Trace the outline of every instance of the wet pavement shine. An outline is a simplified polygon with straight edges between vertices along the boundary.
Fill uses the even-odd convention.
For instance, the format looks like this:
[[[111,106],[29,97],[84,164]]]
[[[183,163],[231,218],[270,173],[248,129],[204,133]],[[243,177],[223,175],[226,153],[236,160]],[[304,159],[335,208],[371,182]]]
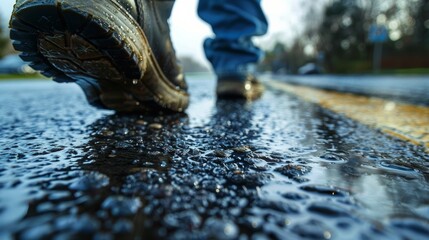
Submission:
[[[359,94],[369,96],[376,96],[395,101],[405,102],[425,106],[429,106],[429,84],[429,75],[367,75],[362,75],[284,75],[272,76],[276,79],[280,79],[285,82],[296,85],[301,85],[313,87],[320,89],[331,90]]]
[[[192,98],[190,108],[183,114],[157,116],[117,115],[109,111],[99,111],[87,105],[83,95],[75,85],[46,82],[0,82],[0,239],[269,239],[429,239],[429,157],[423,148],[389,136],[343,116],[274,88],[270,88],[262,99],[253,103],[225,101],[216,101],[214,94],[214,78],[210,76],[190,76],[189,81]]]
[[[270,80],[265,83],[270,86],[293,94],[304,100],[315,103],[338,114],[342,115],[376,129],[392,136],[423,147],[429,152],[429,107],[420,105],[414,105],[407,103],[394,101],[382,98],[348,93],[305,86],[288,84],[283,81]]]

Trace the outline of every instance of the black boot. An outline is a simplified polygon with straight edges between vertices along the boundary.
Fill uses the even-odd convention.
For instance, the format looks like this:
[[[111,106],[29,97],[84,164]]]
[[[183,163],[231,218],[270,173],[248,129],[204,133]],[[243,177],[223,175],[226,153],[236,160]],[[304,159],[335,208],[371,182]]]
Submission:
[[[244,75],[240,75],[231,75],[219,76],[217,83],[216,91],[218,98],[235,99],[255,100],[259,98],[263,95],[264,89],[265,89],[263,85],[255,76],[251,74]]]
[[[26,0],[18,0],[14,8],[10,23],[11,31],[10,35],[15,49],[22,52],[21,57],[25,60],[30,62],[30,66],[58,82],[75,82],[81,86],[85,93],[89,102],[93,105],[123,112],[137,111],[142,112],[164,109],[176,111],[184,111],[188,105],[189,98],[181,69],[178,65],[175,53],[170,38],[170,33],[167,21],[170,15],[174,1],[150,0],[46,0],[42,1]]]

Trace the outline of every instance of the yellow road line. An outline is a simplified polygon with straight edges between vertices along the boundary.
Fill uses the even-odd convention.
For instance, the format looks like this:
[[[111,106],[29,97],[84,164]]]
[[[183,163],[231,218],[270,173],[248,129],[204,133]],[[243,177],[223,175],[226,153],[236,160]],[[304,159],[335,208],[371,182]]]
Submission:
[[[399,103],[379,98],[324,90],[301,86],[292,85],[277,81],[269,81],[267,84],[272,87],[294,94],[303,99],[320,105],[335,112],[346,116],[352,119],[374,128],[378,129],[385,133],[390,135],[423,147],[429,152],[429,109],[428,107]]]

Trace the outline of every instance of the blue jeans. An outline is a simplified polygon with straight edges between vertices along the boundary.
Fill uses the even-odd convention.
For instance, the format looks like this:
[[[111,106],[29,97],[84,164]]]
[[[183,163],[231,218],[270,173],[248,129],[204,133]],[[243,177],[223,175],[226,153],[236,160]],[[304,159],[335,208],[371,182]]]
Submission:
[[[215,72],[219,77],[234,75],[244,75],[252,72],[256,64],[263,56],[263,51],[254,45],[251,38],[255,36],[260,36],[265,34],[268,28],[268,24],[260,4],[260,0],[200,0],[198,7],[198,16],[212,26],[215,37],[206,39],[204,43],[204,48],[206,56],[212,65]]]

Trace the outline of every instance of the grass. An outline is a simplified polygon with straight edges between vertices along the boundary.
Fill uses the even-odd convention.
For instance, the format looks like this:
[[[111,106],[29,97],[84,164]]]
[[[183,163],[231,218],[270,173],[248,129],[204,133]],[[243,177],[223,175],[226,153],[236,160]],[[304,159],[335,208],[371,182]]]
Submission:
[[[381,70],[380,74],[385,74],[402,75],[422,75],[424,74],[429,75],[429,68],[414,68],[412,69],[399,69],[385,70]]]
[[[0,81],[11,80],[20,80],[37,79],[46,79],[45,77],[39,74],[35,73],[36,74],[0,74]]]

